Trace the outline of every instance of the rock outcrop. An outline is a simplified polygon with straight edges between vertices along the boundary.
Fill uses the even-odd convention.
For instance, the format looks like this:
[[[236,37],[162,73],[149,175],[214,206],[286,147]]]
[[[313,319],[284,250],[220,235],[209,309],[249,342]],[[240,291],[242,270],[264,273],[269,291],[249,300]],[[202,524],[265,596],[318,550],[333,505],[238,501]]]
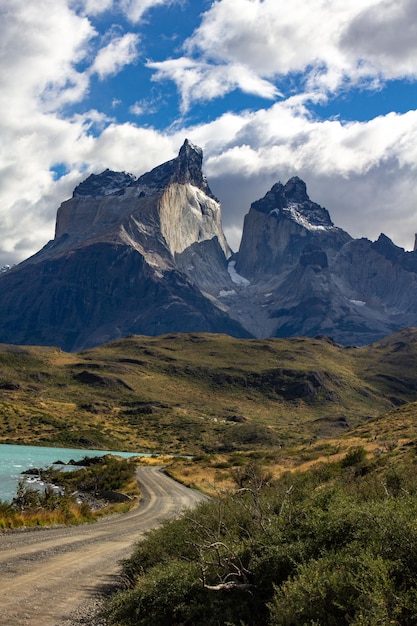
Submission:
[[[255,335],[259,335],[259,325],[263,336],[328,335],[343,344],[362,344],[369,343],[403,327],[417,324],[417,252],[407,252],[396,246],[383,234],[373,243],[365,239],[353,240],[349,234],[334,226],[327,211],[309,199],[304,182],[295,176],[284,185],[278,183],[260,200],[253,203],[246,218],[236,266],[238,272],[251,282],[233,298],[228,298],[230,313]]]
[[[261,199],[253,203],[245,219],[243,233],[236,266],[238,272],[252,279],[264,279],[268,275],[273,276],[294,265],[304,254],[304,263],[317,259],[320,265],[327,263],[325,256],[332,258],[343,245],[352,239],[342,230],[334,226],[326,209],[311,201],[307,194],[305,183],[297,177],[293,177],[285,185],[278,183]]]
[[[417,251],[407,253],[382,234],[375,243],[363,238],[356,240],[332,223],[328,211],[310,199],[304,182],[295,176],[285,184],[276,183],[263,198],[253,203],[246,217],[239,252],[232,254],[222,230],[220,204],[211,191],[202,171],[202,150],[186,140],[177,157],[136,178],[128,173],[107,171],[91,175],[74,190],[73,196],[58,209],[55,238],[34,256],[0,274],[0,343],[57,345],[67,350],[77,350],[130,334],[156,335],[171,332],[203,332],[226,333],[239,337],[275,337],[301,335],[326,335],[343,344],[366,344],[406,326],[417,325]]]
[[[76,350],[130,334],[154,335],[177,331],[221,332],[240,337],[251,336],[240,324],[225,313],[223,305],[210,296],[214,280],[226,290],[233,284],[226,267],[231,253],[222,230],[220,205],[211,192],[202,173],[202,150],[186,140],[177,158],[165,163],[137,179],[127,174],[108,171],[90,176],[76,188],[72,198],[61,205],[57,215],[55,239],[35,255],[1,276],[0,329],[0,342],[24,344],[57,345],[67,350]],[[192,277],[196,266],[200,283],[205,287],[204,292]]]

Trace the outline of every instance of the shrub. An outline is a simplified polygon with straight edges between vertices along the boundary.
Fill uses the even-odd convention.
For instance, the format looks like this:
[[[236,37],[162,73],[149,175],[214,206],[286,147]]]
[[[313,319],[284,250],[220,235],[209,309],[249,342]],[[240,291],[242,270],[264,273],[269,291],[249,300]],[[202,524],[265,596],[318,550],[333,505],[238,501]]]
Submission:
[[[304,473],[286,474],[275,482],[253,465],[235,469],[236,491],[202,505],[192,512],[151,532],[124,564],[124,574],[132,589],[112,599],[109,609],[110,624],[146,626],[150,624],[199,626],[305,626],[384,626],[390,624],[414,626],[417,622],[417,490],[409,471],[367,465],[367,473],[352,471],[364,462],[363,452],[356,449],[348,454],[348,462],[331,464],[328,472],[320,468]],[[402,487],[403,483],[410,487],[408,494]]]
[[[366,456],[366,451],[362,446],[358,446],[348,451],[344,458],[342,459],[341,463],[342,467],[348,467],[360,465],[365,460]]]
[[[389,574],[389,563],[360,549],[357,554],[351,554],[347,551],[331,553],[317,560],[313,559],[299,566],[297,574],[283,584],[281,588],[277,588],[273,601],[270,606],[271,610],[270,626],[300,626],[304,624],[316,624],[321,626],[366,625],[389,624],[393,614],[391,607],[394,596],[393,586]]]

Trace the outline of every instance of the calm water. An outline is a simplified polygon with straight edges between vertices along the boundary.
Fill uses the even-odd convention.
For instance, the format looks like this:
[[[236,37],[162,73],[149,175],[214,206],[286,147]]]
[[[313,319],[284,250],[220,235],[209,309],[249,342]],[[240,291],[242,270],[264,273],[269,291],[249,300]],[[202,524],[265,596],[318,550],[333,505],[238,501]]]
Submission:
[[[80,460],[86,456],[99,456],[111,453],[127,458],[133,456],[140,456],[135,453],[94,450],[42,447],[0,444],[0,500],[5,501],[9,501],[14,497],[19,479],[22,478],[21,472],[32,467],[39,467],[46,468],[50,466],[55,462],[59,460],[65,463],[72,459],[76,460]]]

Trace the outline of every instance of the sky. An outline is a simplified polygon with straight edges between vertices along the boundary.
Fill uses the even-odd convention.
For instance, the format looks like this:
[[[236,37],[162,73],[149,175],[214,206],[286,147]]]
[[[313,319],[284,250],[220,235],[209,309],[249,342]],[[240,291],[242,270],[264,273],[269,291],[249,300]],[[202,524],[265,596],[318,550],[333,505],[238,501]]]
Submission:
[[[334,223],[356,237],[377,238],[382,231],[398,245],[412,251],[417,225],[417,0],[147,0],[0,0],[0,265],[17,263],[34,253],[54,237],[56,211],[80,181],[107,168],[139,175],[175,156],[186,137],[204,149],[204,170],[211,188],[221,202],[224,229],[231,248],[238,250],[244,217],[252,202],[263,196],[274,183],[296,175],[305,180],[310,198],[328,209]]]

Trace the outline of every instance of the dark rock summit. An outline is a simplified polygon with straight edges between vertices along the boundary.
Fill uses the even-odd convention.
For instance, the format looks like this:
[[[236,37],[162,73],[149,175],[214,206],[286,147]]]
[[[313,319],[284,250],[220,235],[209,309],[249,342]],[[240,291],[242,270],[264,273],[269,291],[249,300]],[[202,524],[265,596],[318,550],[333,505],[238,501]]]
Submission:
[[[222,230],[220,204],[211,192],[202,169],[203,155],[201,149],[186,140],[175,158],[136,178],[124,172],[106,171],[90,175],[58,209],[55,238],[34,256],[0,274],[0,343],[56,345],[68,350],[77,350],[131,334],[157,335],[174,332],[202,332],[225,333],[239,337],[276,337],[300,335],[326,335],[343,344],[366,344],[405,326],[417,325],[417,251],[405,252],[383,234],[375,243],[365,239],[355,240],[347,233],[334,225],[327,210],[309,199],[305,183],[298,177],[291,178],[286,184],[276,183],[264,197],[252,204],[245,218],[241,244],[238,253],[232,254]]]
[[[327,266],[326,258],[332,258],[343,245],[352,238],[345,232],[334,226],[326,209],[311,201],[307,194],[305,183],[297,177],[293,177],[284,185],[277,182],[263,198],[253,203],[245,219],[243,233],[236,266],[237,271],[253,280],[264,280],[266,275],[275,276],[282,273],[285,268],[293,267],[303,257],[304,265],[309,257],[312,261],[311,251],[316,250],[316,260],[320,251],[320,266]]]
[[[296,214],[299,221],[305,220],[312,226],[333,227],[328,211],[316,203],[312,202],[308,196],[305,182],[298,177],[293,177],[284,185],[281,183],[276,183],[266,195],[261,199],[252,204],[253,209],[260,212],[274,215],[277,219],[288,214],[292,214],[297,220]]]
[[[131,175],[124,172],[115,172],[107,169],[100,174],[92,174],[84,181],[77,186],[73,193],[73,197],[102,197],[106,195],[115,194],[122,191],[122,189],[129,185],[133,184],[135,178]]]

